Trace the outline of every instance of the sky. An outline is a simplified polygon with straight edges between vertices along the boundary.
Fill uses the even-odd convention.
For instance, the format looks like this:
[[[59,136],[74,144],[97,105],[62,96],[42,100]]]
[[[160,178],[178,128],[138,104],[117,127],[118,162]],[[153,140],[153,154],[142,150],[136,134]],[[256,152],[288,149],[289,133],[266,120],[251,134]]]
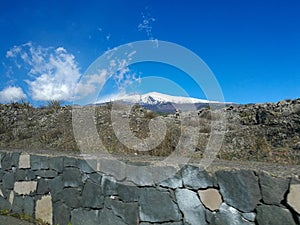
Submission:
[[[175,43],[188,49],[200,57],[211,70],[219,84],[226,102],[251,103],[276,102],[285,99],[300,98],[300,0],[267,0],[263,1],[217,0],[204,1],[200,0],[134,0],[68,1],[46,0],[42,1],[32,0],[23,1],[9,0],[0,0],[0,102],[28,101],[35,105],[42,105],[51,100],[57,100],[67,103],[73,102],[79,86],[82,95],[96,88],[97,85],[103,86],[99,98],[117,94],[130,94],[129,91],[143,93],[155,91],[173,95],[180,95],[174,87],[174,82],[191,97],[207,98],[206,93],[184,72],[176,67],[155,62],[149,62],[130,65],[126,62],[117,61],[118,72],[109,79],[103,74],[106,70],[89,77],[89,81],[83,85],[80,81],[92,63],[108,51],[124,44],[143,40],[164,41]],[[161,78],[155,85],[149,83],[148,76]]]

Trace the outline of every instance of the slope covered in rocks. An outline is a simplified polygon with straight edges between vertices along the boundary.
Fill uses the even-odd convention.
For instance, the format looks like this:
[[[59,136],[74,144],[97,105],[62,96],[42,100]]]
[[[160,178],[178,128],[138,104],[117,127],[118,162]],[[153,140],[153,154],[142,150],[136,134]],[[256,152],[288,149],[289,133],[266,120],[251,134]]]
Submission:
[[[199,158],[204,152],[211,133],[211,124],[219,120],[220,116],[225,116],[226,120],[225,136],[221,149],[218,154],[218,158],[229,160],[244,160],[296,164],[300,164],[300,99],[286,100],[274,103],[239,105],[226,106],[225,108],[214,110],[207,108],[200,109],[196,118],[190,117],[188,124],[197,128],[196,121],[199,120],[199,131],[198,144],[195,148],[194,157]],[[79,152],[73,133],[72,118],[72,106],[50,106],[42,108],[34,108],[27,104],[14,103],[0,105],[0,148],[7,149],[53,150]],[[118,139],[114,133],[111,122],[111,104],[106,104],[99,106],[95,106],[95,113],[94,120],[100,137],[107,150],[111,153],[124,154],[140,154],[162,156],[167,156],[176,149],[181,133],[181,118],[187,117],[187,112],[180,115],[170,114],[158,114],[136,105],[132,108],[130,113],[123,113],[122,106],[118,108],[123,117],[129,118],[131,131],[140,139],[149,137],[149,121],[156,117],[161,117],[167,125],[167,131],[164,140],[155,149],[145,152],[137,152],[124,146]]]

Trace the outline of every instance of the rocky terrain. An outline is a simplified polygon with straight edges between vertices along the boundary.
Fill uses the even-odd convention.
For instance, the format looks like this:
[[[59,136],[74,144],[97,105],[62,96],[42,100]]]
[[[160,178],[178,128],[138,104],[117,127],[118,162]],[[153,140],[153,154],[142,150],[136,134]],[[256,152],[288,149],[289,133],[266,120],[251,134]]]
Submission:
[[[150,136],[149,121],[154,118],[161,118],[167,125],[166,135],[161,143],[155,148],[149,151],[139,152],[127,147],[118,140],[112,127],[111,118],[112,103],[104,104],[100,106],[87,106],[82,108],[94,107],[94,121],[99,135],[105,147],[110,153],[123,154],[166,156],[175,150],[181,135],[183,123],[186,129],[199,129],[198,143],[193,150],[194,158],[201,158],[204,152],[212,131],[212,124],[218,123],[222,124],[221,130],[225,132],[224,140],[221,149],[218,153],[217,158],[228,160],[257,161],[287,164],[300,164],[300,99],[286,100],[274,103],[239,105],[233,105],[218,109],[203,108],[194,114],[187,112],[180,112],[173,114],[163,114],[155,112],[137,105],[133,106],[130,112],[125,112],[121,106],[116,107],[121,117],[129,119],[130,128],[134,135],[142,140]],[[72,107],[53,104],[40,108],[34,108],[25,103],[0,104],[0,148],[5,149],[55,150],[73,152],[80,152],[74,137],[72,122]],[[224,120],[220,121],[224,116]]]

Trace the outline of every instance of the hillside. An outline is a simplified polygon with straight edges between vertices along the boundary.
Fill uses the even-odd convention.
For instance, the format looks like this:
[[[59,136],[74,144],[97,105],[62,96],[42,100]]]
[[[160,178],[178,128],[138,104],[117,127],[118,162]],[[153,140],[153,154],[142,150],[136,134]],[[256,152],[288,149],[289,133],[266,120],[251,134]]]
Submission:
[[[203,108],[198,111],[199,127],[199,141],[194,150],[194,158],[202,157],[211,131],[211,125],[222,115],[226,115],[226,131],[222,147],[217,157],[226,160],[233,160],[272,162],[287,164],[300,164],[300,99],[282,101],[274,103],[239,105],[226,106],[226,108],[215,110]],[[73,133],[72,120],[72,107],[52,105],[42,108],[34,108],[27,104],[12,103],[0,105],[0,148],[7,149],[52,150],[79,152]],[[167,123],[167,132],[163,142],[151,151],[138,152],[128,148],[118,141],[112,128],[111,121],[111,111],[112,103],[95,106],[95,122],[99,136],[109,152],[119,154],[137,154],[161,156],[167,156],[176,149],[181,132],[181,118],[185,115],[165,114],[156,113],[137,105],[134,106],[129,114],[124,114],[121,106],[116,107],[124,117],[129,118],[131,131],[139,138],[147,138],[149,134],[149,122],[152,118],[159,117]],[[191,117],[188,122],[194,127],[195,118]]]

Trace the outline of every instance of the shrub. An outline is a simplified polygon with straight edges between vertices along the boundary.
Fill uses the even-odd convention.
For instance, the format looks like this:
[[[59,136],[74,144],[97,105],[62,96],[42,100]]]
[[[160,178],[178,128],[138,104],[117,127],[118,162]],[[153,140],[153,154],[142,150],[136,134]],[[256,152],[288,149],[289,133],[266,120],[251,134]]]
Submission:
[[[57,100],[51,100],[47,102],[47,108],[57,109],[61,107],[61,102]]]

